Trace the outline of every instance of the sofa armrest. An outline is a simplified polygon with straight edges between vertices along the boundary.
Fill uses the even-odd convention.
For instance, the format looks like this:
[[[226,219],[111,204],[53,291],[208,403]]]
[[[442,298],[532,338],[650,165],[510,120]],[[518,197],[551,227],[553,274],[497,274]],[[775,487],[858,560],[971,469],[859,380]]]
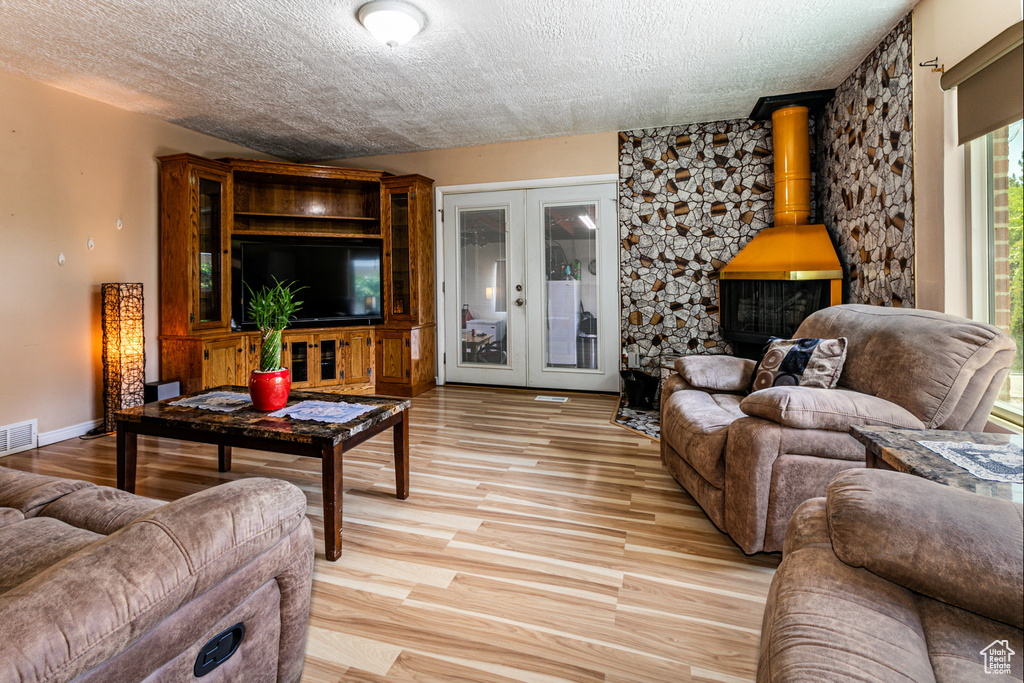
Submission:
[[[723,355],[692,355],[678,358],[674,365],[675,369],[690,386],[710,391],[733,392],[746,392],[749,388],[756,363],[751,360]]]
[[[0,643],[0,680],[29,680],[67,681],[116,655],[170,615],[275,544],[303,521],[306,503],[304,494],[290,483],[268,479],[249,479],[232,482],[174,501],[138,519],[99,542],[90,545],[0,596],[0,619],[4,624],[5,637]]]
[[[914,415],[899,405],[878,397],[849,390],[788,386],[769,388],[754,392],[741,401],[740,408],[745,414],[799,429],[820,429],[830,431],[848,432],[851,426],[887,426],[903,428],[924,429],[924,424]]]
[[[849,470],[838,474],[827,489],[827,517],[833,549],[837,557],[848,565],[863,568],[894,583],[955,606],[1019,628],[1024,627],[1024,614],[1021,610],[1021,595],[1024,588],[1024,525],[1021,505],[956,489],[904,473],[880,470]]]

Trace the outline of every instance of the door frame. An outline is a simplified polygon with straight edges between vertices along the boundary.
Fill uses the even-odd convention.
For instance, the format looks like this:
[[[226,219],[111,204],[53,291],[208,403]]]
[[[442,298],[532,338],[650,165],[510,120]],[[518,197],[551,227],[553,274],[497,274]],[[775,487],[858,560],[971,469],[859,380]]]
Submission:
[[[445,274],[442,212],[444,195],[511,190],[525,190],[575,185],[601,184],[611,182],[616,182],[616,213],[618,208],[618,200],[617,189],[619,177],[617,173],[602,174],[526,180],[440,186],[434,187],[436,273],[435,284],[436,310],[442,313],[435,327],[437,338],[437,348],[440,352],[436,354],[436,385],[444,385],[446,380],[444,359],[445,329],[444,318],[445,294],[444,290]],[[617,276],[615,285],[620,308],[617,322],[618,335],[621,340],[621,292],[618,292],[621,278]],[[622,269],[617,257],[617,265]]]

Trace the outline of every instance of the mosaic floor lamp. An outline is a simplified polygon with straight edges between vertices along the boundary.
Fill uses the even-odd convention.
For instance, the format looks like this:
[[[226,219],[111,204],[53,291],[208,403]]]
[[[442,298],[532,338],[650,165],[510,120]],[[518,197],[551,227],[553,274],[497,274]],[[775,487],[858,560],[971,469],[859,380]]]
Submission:
[[[104,397],[104,417],[103,430],[108,433],[114,431],[116,427],[114,415],[116,411],[144,404],[145,366],[145,355],[143,325],[143,285],[139,283],[104,283],[102,287],[102,309]]]

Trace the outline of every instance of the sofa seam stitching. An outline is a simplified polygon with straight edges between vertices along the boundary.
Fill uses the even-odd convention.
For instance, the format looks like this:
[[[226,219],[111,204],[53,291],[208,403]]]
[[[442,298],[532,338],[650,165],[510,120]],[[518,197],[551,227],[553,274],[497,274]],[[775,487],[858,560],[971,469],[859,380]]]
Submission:
[[[197,571],[190,555],[186,550],[184,545],[172,530],[164,522],[157,520],[141,520],[139,524],[151,524],[163,530],[171,539],[182,556],[185,560],[190,576],[195,576]]]

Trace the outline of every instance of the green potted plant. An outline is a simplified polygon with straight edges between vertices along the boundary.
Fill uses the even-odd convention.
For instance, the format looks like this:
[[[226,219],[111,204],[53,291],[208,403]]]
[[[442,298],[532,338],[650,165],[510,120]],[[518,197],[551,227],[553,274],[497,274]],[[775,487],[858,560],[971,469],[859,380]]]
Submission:
[[[263,287],[258,293],[249,288],[249,311],[261,334],[260,357],[260,367],[251,371],[248,385],[254,408],[260,411],[272,411],[285,407],[290,390],[291,380],[289,369],[281,367],[281,336],[292,315],[300,309],[302,302],[294,300],[296,293],[305,287],[294,288],[295,282],[283,283],[274,278],[274,287]]]

